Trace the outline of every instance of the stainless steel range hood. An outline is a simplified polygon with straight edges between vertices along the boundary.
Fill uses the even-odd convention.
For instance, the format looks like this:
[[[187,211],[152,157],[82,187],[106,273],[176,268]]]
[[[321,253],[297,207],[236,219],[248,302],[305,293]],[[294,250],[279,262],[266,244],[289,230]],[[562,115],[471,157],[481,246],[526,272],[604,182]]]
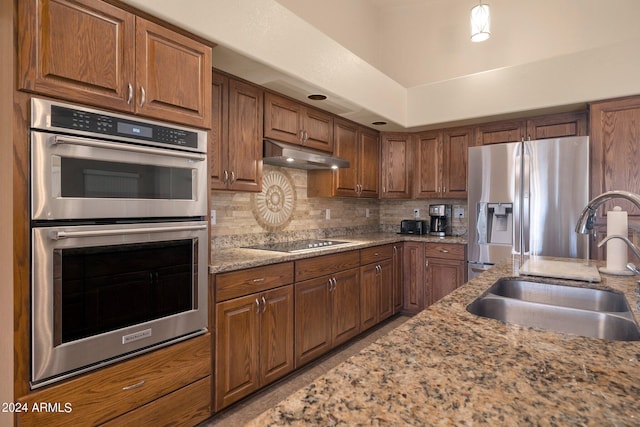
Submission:
[[[310,170],[317,170],[343,168],[348,168],[350,165],[348,161],[333,156],[327,153],[273,140],[264,139],[263,158],[264,163],[273,165]]]

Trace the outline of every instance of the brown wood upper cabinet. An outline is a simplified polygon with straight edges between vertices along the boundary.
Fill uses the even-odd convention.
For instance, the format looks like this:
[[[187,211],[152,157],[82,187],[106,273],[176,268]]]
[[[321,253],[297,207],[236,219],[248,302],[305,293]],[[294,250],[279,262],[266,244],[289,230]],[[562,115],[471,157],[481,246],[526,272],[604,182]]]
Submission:
[[[467,154],[468,147],[473,145],[473,129],[464,127],[424,132],[416,135],[414,191],[414,198],[467,198],[467,187],[466,176],[468,155]]]
[[[381,135],[381,173],[382,185],[381,198],[386,199],[407,199],[412,197],[412,168],[414,153],[412,142],[412,135],[408,133],[386,133]]]
[[[211,47],[99,0],[30,0],[19,2],[19,37],[22,48],[18,60],[18,84],[21,89],[93,106],[116,110],[208,129],[211,125],[210,105],[211,87]]]
[[[262,187],[263,119],[263,91],[258,87],[245,82],[234,79],[214,71],[212,78],[212,128],[209,134],[209,152],[211,183],[211,189],[260,192]]]
[[[587,135],[587,120],[586,113],[582,112],[575,113],[567,113],[548,115],[524,119],[500,121],[478,126],[476,132],[475,141],[476,145],[482,145],[513,142],[518,142],[524,139],[529,140],[575,136],[583,136]]]
[[[350,167],[336,170],[313,170],[308,172],[308,183],[307,192],[309,197],[329,197],[333,196],[350,197],[377,198],[379,194],[379,171],[380,167],[379,152],[379,133],[348,121],[335,118],[334,123],[334,155],[350,162]]]
[[[333,152],[333,116],[326,112],[309,107],[290,99],[267,92],[265,96],[264,111],[264,136],[268,138],[329,152]]]

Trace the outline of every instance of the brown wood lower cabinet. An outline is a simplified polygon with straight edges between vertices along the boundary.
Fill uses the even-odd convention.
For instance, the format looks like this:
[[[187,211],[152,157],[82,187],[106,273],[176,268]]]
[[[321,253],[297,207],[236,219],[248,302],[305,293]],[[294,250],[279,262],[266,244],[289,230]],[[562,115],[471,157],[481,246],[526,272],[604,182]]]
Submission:
[[[461,244],[457,244],[425,243],[426,269],[426,280],[428,297],[426,299],[429,305],[436,302],[466,282],[466,246]]]
[[[360,271],[361,279],[360,294],[361,332],[371,327],[394,314],[394,278],[392,256],[393,258],[393,249],[392,245],[384,245],[361,250],[361,265]]]
[[[70,411],[62,413],[54,411],[31,412],[17,414],[16,423],[21,426],[46,426],[95,425],[160,425],[197,424],[210,416],[211,390],[210,386],[211,356],[210,333],[105,368],[34,392],[18,400],[31,408],[40,402],[60,403],[63,412],[70,404]]]
[[[258,290],[271,286],[272,288],[216,303],[216,314],[215,409],[218,411],[292,371],[294,367],[293,350],[293,335],[294,329],[293,312],[293,263],[285,263],[219,275],[216,279],[216,288],[219,295],[234,296],[234,291],[241,294],[249,292],[247,285],[252,283]]]
[[[404,312],[410,314],[415,313],[434,303],[466,282],[466,244],[405,242],[403,250]]]
[[[299,367],[318,357],[334,347],[357,335],[360,331],[360,251],[350,251],[303,259],[295,262],[295,366]]]

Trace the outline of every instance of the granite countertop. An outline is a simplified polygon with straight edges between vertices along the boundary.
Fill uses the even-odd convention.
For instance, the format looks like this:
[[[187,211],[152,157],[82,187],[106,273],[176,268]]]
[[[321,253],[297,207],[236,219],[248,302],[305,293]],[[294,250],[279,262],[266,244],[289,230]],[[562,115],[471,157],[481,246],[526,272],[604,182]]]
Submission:
[[[366,348],[361,352],[328,372],[249,423],[254,426],[275,425],[351,425],[355,424],[418,425],[535,425],[640,426],[640,342],[607,341],[510,325],[468,313],[464,308],[500,277],[518,276],[518,258],[502,263],[461,287]],[[552,279],[557,282],[575,285],[616,289],[624,292],[638,320],[634,277],[603,275],[602,282],[593,284]]]
[[[300,259],[315,256],[342,252],[374,246],[405,241],[452,243],[467,244],[466,238],[460,237],[439,237],[424,235],[403,235],[395,233],[370,233],[344,236],[334,236],[326,240],[332,240],[349,242],[349,244],[315,249],[295,254],[244,248],[212,249],[211,262],[209,269],[209,273],[218,273]]]

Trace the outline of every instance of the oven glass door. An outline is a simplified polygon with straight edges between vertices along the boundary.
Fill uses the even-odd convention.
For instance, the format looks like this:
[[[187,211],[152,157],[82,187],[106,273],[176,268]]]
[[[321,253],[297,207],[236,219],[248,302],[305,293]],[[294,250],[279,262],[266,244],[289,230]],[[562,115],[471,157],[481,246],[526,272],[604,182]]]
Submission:
[[[206,183],[206,154],[185,152],[175,150],[46,133],[34,131],[31,138],[32,184],[32,220],[65,219],[179,217],[206,216],[206,186],[198,183]]]
[[[32,228],[33,249],[32,322],[33,349],[32,356],[32,384],[84,368],[189,334],[200,333],[207,327],[207,221],[188,221],[185,222],[47,227]]]

